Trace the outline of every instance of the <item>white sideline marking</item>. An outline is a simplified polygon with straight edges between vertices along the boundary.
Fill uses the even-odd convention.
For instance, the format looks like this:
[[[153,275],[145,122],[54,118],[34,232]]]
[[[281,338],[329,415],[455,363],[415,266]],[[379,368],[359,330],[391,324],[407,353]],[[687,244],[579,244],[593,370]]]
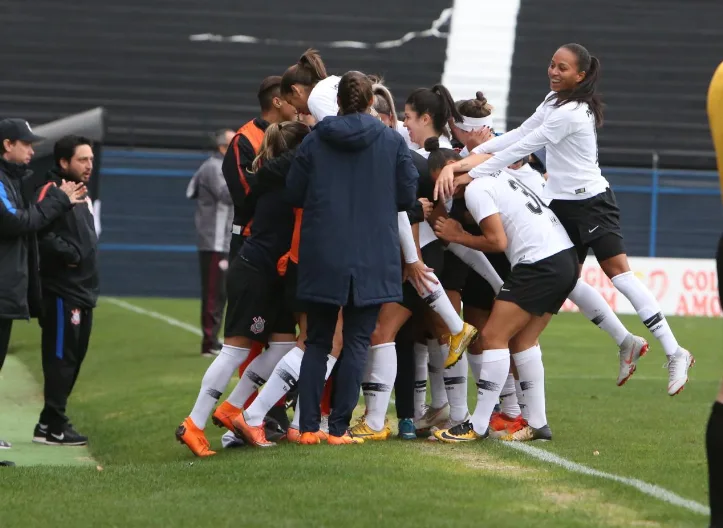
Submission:
[[[664,488],[636,479],[628,478],[594,469],[571,461],[550,452],[527,444],[512,442],[498,442],[505,446],[522,452],[539,460],[560,466],[572,472],[601,478],[621,483],[634,488],[647,495],[667,503],[684,508],[695,513],[706,515],[711,515],[708,507],[695,501],[684,498]],[[141,307],[113,297],[103,297],[102,299],[110,303],[136,313],[148,316],[184,330],[201,337],[203,333],[198,328],[169,316],[151,310],[147,310]],[[394,405],[395,401],[392,397],[390,402]]]
[[[120,307],[138,314],[145,315],[161,321],[173,326],[180,328],[197,336],[203,336],[202,332],[199,328],[169,316],[150,310],[145,309],[141,307],[113,297],[102,297],[103,300]]]
[[[433,21],[430,28],[422,31],[409,32],[397,39],[372,43],[356,41],[339,41],[323,42],[288,40],[269,38],[260,38],[248,35],[236,35],[226,36],[212,33],[194,34],[189,36],[189,40],[197,42],[225,42],[247,44],[256,44],[290,46],[303,46],[362,49],[387,49],[401,47],[406,43],[416,38],[434,37],[439,38],[447,38],[449,34],[438,30],[444,25],[449,22],[452,16],[453,8],[451,7],[443,10],[438,18]]]
[[[628,478],[594,469],[571,461],[550,452],[527,444],[512,442],[499,442],[503,445],[522,452],[539,460],[560,466],[572,472],[601,478],[621,483],[634,488],[645,494],[662,501],[702,515],[710,515],[709,507],[695,501],[684,498],[664,488],[636,479]]]

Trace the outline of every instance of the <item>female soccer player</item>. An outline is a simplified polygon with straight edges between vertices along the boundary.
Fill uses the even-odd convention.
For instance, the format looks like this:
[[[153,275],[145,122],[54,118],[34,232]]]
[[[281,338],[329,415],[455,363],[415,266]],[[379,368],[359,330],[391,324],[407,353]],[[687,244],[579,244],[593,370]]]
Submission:
[[[514,435],[515,440],[552,439],[545,412],[544,372],[538,338],[554,314],[558,312],[577,280],[577,260],[573,245],[558,219],[530,189],[513,176],[503,170],[495,175],[476,180],[464,190],[465,205],[483,233],[476,236],[465,232],[456,220],[440,218],[436,221],[435,232],[440,238],[482,251],[493,252],[504,251],[512,267],[494,303],[490,317],[482,332],[482,355],[468,355],[474,372],[479,372],[477,405],[471,419],[452,428],[433,433],[438,440],[449,443],[477,440],[487,436],[491,416],[509,372],[511,352],[522,384],[527,387],[528,425]]]
[[[227,288],[229,302],[225,320],[225,338],[222,350],[209,367],[202,380],[201,389],[191,414],[185,419],[176,432],[177,440],[188,446],[195,455],[203,457],[215,454],[204,434],[205,425],[215,404],[228,384],[232,375],[246,358],[254,342],[269,342],[268,349],[249,365],[248,371],[257,373],[247,384],[247,375],[243,376],[229,398],[214,414],[214,418],[228,428],[233,428],[232,417],[238,413],[251,393],[261,384],[261,375],[267,378],[274,366],[295,344],[295,321],[290,309],[284,304],[284,284],[275,271],[277,262],[290,246],[294,221],[293,211],[276,194],[276,198],[269,195],[259,198],[251,232],[229,270]],[[261,160],[271,157],[279,147],[294,148],[309,131],[307,126],[297,121],[268,126],[259,155]],[[253,439],[259,445],[267,444],[262,427],[258,438]],[[255,160],[254,170],[260,166]],[[265,208],[273,209],[266,213]]]
[[[472,156],[443,170],[434,190],[444,196],[452,195],[455,185],[485,175],[492,174],[527,155],[544,147],[547,153],[548,180],[542,198],[551,200],[550,205],[576,246],[580,263],[584,261],[588,249],[592,249],[601,267],[617,289],[631,302],[642,321],[660,342],[668,358],[666,365],[669,371],[668,394],[674,396],[683,389],[688,379],[688,370],[694,363],[693,355],[679,345],[654,296],[635,276],[629,266],[624,246],[615,196],[606,179],[602,176],[598,163],[596,127],[601,126],[603,117],[602,106],[597,90],[600,68],[599,61],[580,44],[566,44],[556,51],[548,67],[551,92],[533,115],[518,128],[484,143],[475,149],[479,153],[495,153],[494,157],[480,164],[481,158]],[[622,384],[635,370],[637,362],[646,349],[638,346],[621,346],[618,382]],[[455,181],[454,173],[468,171],[468,175],[461,176]]]
[[[297,63],[288,68],[282,77],[280,89],[281,94],[289,104],[295,107],[299,114],[309,114],[318,122],[327,116],[336,115],[338,111],[337,98],[337,91],[340,78],[334,75],[328,76],[324,63],[316,50],[308,49],[299,59]]]

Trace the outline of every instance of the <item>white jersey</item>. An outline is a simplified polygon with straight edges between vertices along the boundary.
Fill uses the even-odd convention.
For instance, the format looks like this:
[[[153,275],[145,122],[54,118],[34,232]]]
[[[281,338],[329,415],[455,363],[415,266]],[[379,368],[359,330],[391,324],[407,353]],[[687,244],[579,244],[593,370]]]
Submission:
[[[329,76],[316,84],[312,90],[307,101],[307,105],[312,116],[319,122],[328,116],[336,116],[338,112],[337,96],[340,77],[336,76]]]
[[[506,172],[502,171],[496,176],[487,176],[477,179],[468,185],[465,191],[465,200],[467,208],[477,223],[496,213],[500,214],[507,241],[506,255],[513,268],[518,264],[529,264],[537,262],[573,246],[570,238],[554,213],[548,209],[537,195],[519,180]]]
[[[472,177],[477,177],[487,174],[491,174],[541,148],[546,148],[546,165],[549,178],[544,190],[543,196],[548,199],[579,200],[589,198],[605,191],[610,185],[603,176],[598,165],[598,148],[594,114],[587,103],[568,103],[559,107],[554,107],[554,99],[548,102],[547,98],[538,106],[534,114],[519,127],[478,146],[473,152],[495,153],[494,157],[469,172]]]
[[[427,221],[421,221],[419,228],[419,241],[420,249],[437,239],[431,226]],[[452,149],[453,147],[450,140],[446,136],[442,135],[439,138],[439,148]],[[415,151],[428,160],[430,153],[423,148],[420,148]],[[445,205],[448,212],[451,210],[452,200],[450,200]]]
[[[549,205],[551,200],[544,198],[544,190],[546,186],[546,182],[543,176],[539,172],[532,168],[528,163],[517,169],[504,168],[504,171],[518,179],[537,195],[545,205]]]

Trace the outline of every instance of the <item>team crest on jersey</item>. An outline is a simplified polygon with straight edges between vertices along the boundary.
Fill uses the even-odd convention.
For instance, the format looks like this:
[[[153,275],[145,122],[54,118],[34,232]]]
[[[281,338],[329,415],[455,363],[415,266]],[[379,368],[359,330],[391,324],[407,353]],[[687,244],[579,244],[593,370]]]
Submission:
[[[255,334],[260,334],[264,331],[265,325],[265,320],[261,317],[254,317],[253,322],[250,328],[251,332]]]
[[[81,314],[79,309],[75,309],[71,311],[71,318],[70,320],[71,324],[75,325],[76,326],[80,324],[81,322]]]

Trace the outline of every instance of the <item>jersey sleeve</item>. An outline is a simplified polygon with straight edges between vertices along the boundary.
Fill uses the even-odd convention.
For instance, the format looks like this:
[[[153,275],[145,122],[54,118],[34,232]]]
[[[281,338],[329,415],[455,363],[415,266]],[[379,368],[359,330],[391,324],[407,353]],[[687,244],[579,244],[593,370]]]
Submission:
[[[499,213],[499,209],[496,202],[494,189],[485,181],[481,180],[468,185],[465,191],[465,202],[468,210],[474,219],[478,224],[484,219],[494,214]]]
[[[476,154],[483,153],[493,153],[501,151],[512,145],[540,126],[544,122],[545,116],[545,102],[543,102],[537,108],[533,115],[526,120],[518,127],[477,146],[473,149],[472,153]]]

